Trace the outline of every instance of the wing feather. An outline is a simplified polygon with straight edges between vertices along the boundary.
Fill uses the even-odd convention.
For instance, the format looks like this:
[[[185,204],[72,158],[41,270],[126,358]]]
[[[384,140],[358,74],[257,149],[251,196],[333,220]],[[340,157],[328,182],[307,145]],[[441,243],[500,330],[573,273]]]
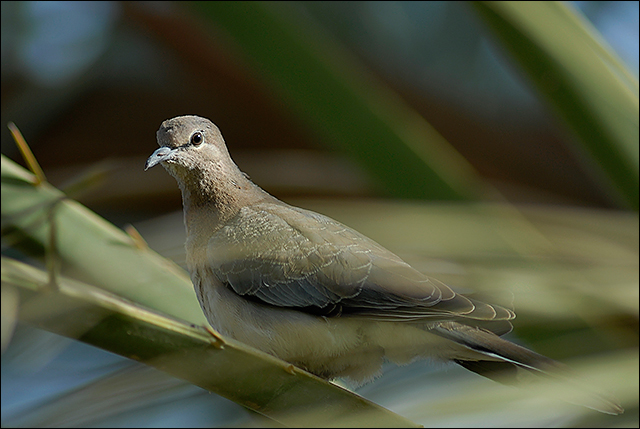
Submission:
[[[283,204],[263,203],[243,208],[227,225],[215,233],[208,244],[207,259],[217,277],[238,294],[274,306],[294,308],[316,314],[335,315],[354,315],[380,320],[427,320],[435,318],[465,317],[482,320],[509,320],[516,316],[510,310],[473,300],[456,293],[446,285],[415,270],[394,254],[361,234],[325,216]]]

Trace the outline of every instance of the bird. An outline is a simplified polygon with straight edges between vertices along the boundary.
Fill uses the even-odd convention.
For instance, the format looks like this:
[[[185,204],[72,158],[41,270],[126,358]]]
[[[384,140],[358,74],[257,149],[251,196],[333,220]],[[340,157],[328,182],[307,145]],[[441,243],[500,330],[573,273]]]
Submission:
[[[380,376],[383,361],[405,364],[420,358],[455,363],[487,378],[507,384],[518,384],[529,375],[552,376],[563,373],[565,365],[503,338],[511,330],[515,312],[509,308],[483,302],[456,292],[444,283],[415,269],[396,255],[371,239],[349,227],[324,215],[287,204],[260,188],[232,160],[220,130],[208,119],[188,114],[163,121],[156,134],[159,147],[146,161],[145,171],[159,164],[177,181],[182,194],[186,240],[185,246],[187,267],[201,307],[209,323],[217,332],[265,352],[327,380],[343,377],[358,386]],[[602,395],[585,405],[611,415],[623,412],[616,400]]]

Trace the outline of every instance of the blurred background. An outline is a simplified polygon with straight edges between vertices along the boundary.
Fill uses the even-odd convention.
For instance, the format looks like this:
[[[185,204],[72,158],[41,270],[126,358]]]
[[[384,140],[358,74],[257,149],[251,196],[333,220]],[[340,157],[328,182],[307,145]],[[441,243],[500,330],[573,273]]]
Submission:
[[[512,12],[487,2],[1,2],[2,61],[1,154],[25,165],[5,125],[11,121],[19,127],[51,184],[120,227],[133,223],[156,252],[184,264],[181,197],[174,180],[160,167],[144,172],[145,159],[156,149],[155,132],[163,120],[188,113],[207,117],[220,127],[234,161],[261,187],[287,202],[322,212],[367,234],[417,267],[463,290],[510,291],[518,316],[512,338],[555,358],[599,371],[598,382],[620,398],[628,412],[616,418],[563,409],[541,413],[539,403],[506,410],[496,401],[491,408],[469,396],[469,391],[497,390],[486,381],[457,368],[417,364],[389,369],[383,378],[359,390],[360,394],[425,426],[638,426],[638,2],[573,2]],[[264,426],[272,423],[223,398],[139,364],[78,342],[18,324],[2,355],[2,426]],[[470,402],[476,406],[464,414],[447,406]],[[545,44],[567,49],[550,54]],[[575,34],[591,35],[586,43]],[[3,243],[3,255],[12,251]]]

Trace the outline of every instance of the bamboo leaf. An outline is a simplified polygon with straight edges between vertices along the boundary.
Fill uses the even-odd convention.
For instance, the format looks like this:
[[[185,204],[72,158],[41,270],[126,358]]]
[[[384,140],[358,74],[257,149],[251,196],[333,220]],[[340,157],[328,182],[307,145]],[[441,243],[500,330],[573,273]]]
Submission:
[[[292,113],[297,116],[326,141],[360,162],[392,195],[409,198],[454,199],[478,199],[485,185],[467,161],[425,120],[369,72],[346,50],[327,35],[294,6],[286,2],[222,2],[195,2],[189,3],[199,15],[219,29],[224,29],[257,73],[274,92],[292,106]]]
[[[36,243],[40,250],[26,249],[28,253],[35,255],[47,248],[55,248],[63,270],[77,278],[158,311],[200,325],[207,323],[198,304],[192,285],[186,272],[179,267],[147,248],[139,248],[138,243],[122,231],[45,182],[35,187],[30,173],[2,155],[2,181],[1,185],[3,229],[13,233],[5,237],[11,246],[23,247]],[[49,243],[51,226],[56,230],[56,243]]]
[[[205,328],[167,317],[100,289],[68,278],[58,278],[56,289],[49,288],[46,273],[28,265],[2,257],[2,284],[16,289],[20,295],[20,320],[49,331],[85,342],[146,364],[223,396],[286,425],[315,427],[356,426],[385,427],[416,427],[413,423],[359,396],[296,368],[285,362],[229,339],[222,338]]]
[[[622,205],[628,206],[637,211],[639,206],[639,117],[638,82],[601,38],[596,30],[570,6],[561,2],[473,2],[480,15],[561,119],[579,138],[579,148],[590,160],[587,166],[594,169]]]

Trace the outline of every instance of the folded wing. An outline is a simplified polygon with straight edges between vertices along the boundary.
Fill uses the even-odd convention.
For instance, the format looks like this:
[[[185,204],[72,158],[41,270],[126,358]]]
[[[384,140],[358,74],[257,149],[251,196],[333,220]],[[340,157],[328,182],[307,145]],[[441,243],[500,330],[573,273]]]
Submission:
[[[210,239],[207,250],[208,263],[220,280],[238,294],[265,304],[296,309],[326,316],[357,316],[383,320],[419,321],[428,319],[461,317],[477,320],[509,320],[515,317],[513,312],[504,308],[479,302],[455,293],[448,286],[417,271],[391,252],[359,233],[325,216],[283,204],[268,202],[245,207]]]

